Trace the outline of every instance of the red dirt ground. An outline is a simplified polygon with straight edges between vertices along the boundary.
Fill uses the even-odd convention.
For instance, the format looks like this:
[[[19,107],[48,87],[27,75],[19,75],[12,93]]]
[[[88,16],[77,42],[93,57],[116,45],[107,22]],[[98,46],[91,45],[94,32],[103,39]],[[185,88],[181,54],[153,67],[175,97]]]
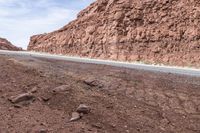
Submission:
[[[87,64],[27,57],[0,56],[0,57],[0,133],[41,133],[45,132],[56,133],[196,133],[200,132],[200,78],[182,76],[178,75],[157,73],[100,65],[95,65]],[[19,105],[11,103],[9,99],[20,94],[28,92],[34,89],[37,90],[32,94],[36,97],[35,101],[25,105]],[[80,104],[87,104],[91,109],[90,113],[85,115],[79,120],[72,122],[68,122],[72,114]],[[62,85],[70,86],[67,89],[60,92],[53,92],[53,89]]]

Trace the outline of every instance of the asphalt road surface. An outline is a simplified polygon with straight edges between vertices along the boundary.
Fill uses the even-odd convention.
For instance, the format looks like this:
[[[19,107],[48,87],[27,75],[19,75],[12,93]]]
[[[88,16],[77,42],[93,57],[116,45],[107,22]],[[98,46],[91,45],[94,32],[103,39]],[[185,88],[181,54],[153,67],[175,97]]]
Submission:
[[[136,63],[121,62],[117,61],[113,61],[96,59],[83,58],[79,57],[74,57],[59,55],[54,55],[45,53],[41,53],[25,51],[12,51],[0,50],[0,55],[9,55],[24,56],[39,57],[51,59],[62,60],[77,62],[87,63],[96,64],[100,64],[113,66],[120,67],[128,68],[145,70],[157,72],[161,72],[168,73],[186,75],[191,76],[200,77],[200,69],[187,68],[177,67],[165,66],[155,65],[143,64],[135,62]]]

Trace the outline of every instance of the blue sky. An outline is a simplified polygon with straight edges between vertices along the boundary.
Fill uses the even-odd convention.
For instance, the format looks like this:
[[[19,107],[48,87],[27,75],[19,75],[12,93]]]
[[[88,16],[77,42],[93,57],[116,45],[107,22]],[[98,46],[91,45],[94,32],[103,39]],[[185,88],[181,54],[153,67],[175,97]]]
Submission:
[[[53,31],[54,30],[58,29],[65,25],[72,20],[75,19],[78,12],[86,7],[90,4],[96,0],[0,0],[0,37],[2,37],[6,38],[10,41],[17,46],[25,48],[27,47],[29,40],[32,35],[44,33]]]

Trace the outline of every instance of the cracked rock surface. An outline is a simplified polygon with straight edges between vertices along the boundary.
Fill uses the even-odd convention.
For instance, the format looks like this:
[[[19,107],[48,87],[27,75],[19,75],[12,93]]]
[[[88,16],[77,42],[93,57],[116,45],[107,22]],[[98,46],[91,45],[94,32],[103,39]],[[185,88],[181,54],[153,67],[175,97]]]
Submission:
[[[190,66],[200,67],[200,5],[199,0],[98,0],[79,13],[76,19],[58,30],[50,33],[32,36],[29,45],[28,50],[40,51],[45,52],[60,54],[95,58],[116,60],[125,61],[142,61],[148,63],[159,63],[171,65]]]

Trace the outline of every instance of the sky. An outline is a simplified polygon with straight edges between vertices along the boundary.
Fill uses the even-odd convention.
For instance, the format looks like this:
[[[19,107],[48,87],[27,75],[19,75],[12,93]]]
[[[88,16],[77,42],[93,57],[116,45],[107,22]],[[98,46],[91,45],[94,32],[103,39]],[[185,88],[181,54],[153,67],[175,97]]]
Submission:
[[[17,46],[26,49],[29,42],[30,36],[38,34],[47,33],[58,29],[62,27],[71,21],[76,18],[78,12],[79,12],[96,0],[0,0],[0,37],[6,38],[7,39]]]

